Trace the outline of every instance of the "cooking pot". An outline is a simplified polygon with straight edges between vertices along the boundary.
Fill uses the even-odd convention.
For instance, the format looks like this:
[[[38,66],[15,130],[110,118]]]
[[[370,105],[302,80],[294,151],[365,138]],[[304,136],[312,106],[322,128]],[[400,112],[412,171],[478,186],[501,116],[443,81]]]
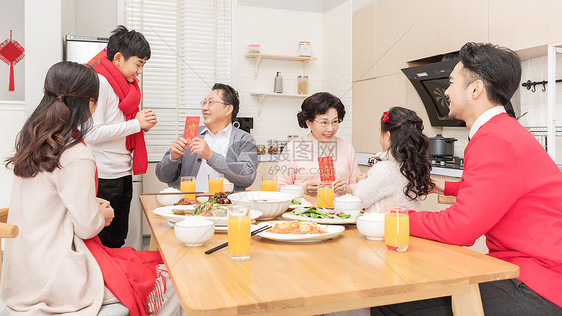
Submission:
[[[458,139],[452,138],[444,138],[441,134],[437,134],[434,138],[429,138],[429,155],[434,157],[453,156],[454,152],[454,142]]]

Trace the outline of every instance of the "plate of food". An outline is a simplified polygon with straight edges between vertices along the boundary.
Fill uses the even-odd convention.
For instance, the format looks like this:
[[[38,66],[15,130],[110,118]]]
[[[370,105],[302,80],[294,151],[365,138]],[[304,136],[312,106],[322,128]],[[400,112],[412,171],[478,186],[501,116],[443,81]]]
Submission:
[[[315,207],[299,207],[290,212],[282,214],[282,217],[287,219],[312,221],[317,223],[326,224],[355,224],[357,216],[359,215],[361,211],[336,211],[332,209],[319,208]]]
[[[163,217],[169,222],[172,223],[178,222],[186,218],[186,216],[202,216],[214,222],[216,226],[227,226],[227,206],[214,204],[210,205],[207,203],[203,203],[198,205],[182,205],[166,206],[160,207],[154,210],[153,213]],[[263,214],[259,211],[251,210],[250,216],[253,221]]]
[[[320,225],[317,223],[309,221],[279,221],[273,222],[266,223],[272,226],[272,228],[258,234],[260,237],[276,241],[293,242],[317,242],[333,238],[339,235],[345,230],[345,226],[335,225]]]
[[[311,203],[307,201],[303,198],[296,198],[292,200],[290,205],[289,205],[288,209],[295,209],[299,207],[311,207],[312,205]]]

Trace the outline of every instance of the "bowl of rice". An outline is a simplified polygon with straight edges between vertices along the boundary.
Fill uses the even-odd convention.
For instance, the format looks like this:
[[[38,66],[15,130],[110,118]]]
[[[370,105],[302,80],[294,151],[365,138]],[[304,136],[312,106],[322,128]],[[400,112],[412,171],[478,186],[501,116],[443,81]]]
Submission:
[[[303,196],[304,192],[304,188],[300,186],[296,185],[283,185],[285,186],[281,186],[279,190],[281,192],[292,194],[294,197],[295,198],[300,198]]]
[[[350,194],[346,194],[342,196],[340,196],[335,198],[333,202],[334,210],[339,211],[357,211],[362,209],[363,207],[363,201],[358,197],[354,196]]]
[[[162,205],[167,206],[177,204],[180,199],[184,197],[184,194],[179,190],[169,187],[159,192],[162,193],[173,193],[177,192],[178,194],[177,195],[171,194],[161,195],[157,195],[157,201]]]

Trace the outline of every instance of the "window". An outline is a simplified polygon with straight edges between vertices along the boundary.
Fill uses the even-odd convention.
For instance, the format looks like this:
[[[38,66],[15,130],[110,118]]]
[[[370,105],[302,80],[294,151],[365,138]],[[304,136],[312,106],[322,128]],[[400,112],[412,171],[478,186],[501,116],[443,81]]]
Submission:
[[[159,123],[145,135],[149,157],[160,159],[176,138],[183,133],[185,116],[201,116],[199,101],[206,97],[215,82],[232,83],[232,33],[231,0],[125,0],[125,25],[129,28],[142,32],[151,45],[151,58],[145,65],[141,82],[142,98],[142,107],[154,109]]]

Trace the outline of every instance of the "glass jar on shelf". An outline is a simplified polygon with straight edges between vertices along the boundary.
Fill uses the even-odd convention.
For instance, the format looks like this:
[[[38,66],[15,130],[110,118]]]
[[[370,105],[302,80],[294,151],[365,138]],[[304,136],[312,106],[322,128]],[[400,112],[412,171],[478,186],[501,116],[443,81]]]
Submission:
[[[267,153],[270,154],[277,154],[278,152],[278,142],[275,140],[268,140],[268,146]]]
[[[265,155],[266,153],[266,146],[264,145],[259,145],[255,146],[257,147],[257,154],[260,155]]]
[[[308,76],[302,76],[300,75],[296,78],[298,79],[297,82],[298,82],[297,87],[297,93],[301,95],[306,95],[308,92]]]

